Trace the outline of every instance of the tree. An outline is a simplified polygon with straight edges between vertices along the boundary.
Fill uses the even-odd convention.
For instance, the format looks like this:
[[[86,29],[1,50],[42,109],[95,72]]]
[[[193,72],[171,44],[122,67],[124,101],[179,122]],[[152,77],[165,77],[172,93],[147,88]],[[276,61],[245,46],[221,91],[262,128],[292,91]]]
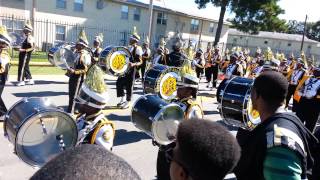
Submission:
[[[211,3],[215,6],[221,8],[217,31],[216,33],[214,45],[216,45],[219,41],[225,13],[227,9],[235,14],[235,16],[232,21],[233,27],[241,31],[246,32],[253,34],[257,33],[262,30],[265,31],[272,31],[283,32],[287,31],[286,21],[282,20],[277,17],[280,14],[284,13],[284,10],[280,8],[277,4],[278,0],[195,0],[195,3],[198,4],[198,8],[205,8],[207,3]]]
[[[320,21],[316,22],[307,22],[306,27],[306,34],[305,34],[308,38],[316,41],[320,41]],[[288,28],[287,33],[292,34],[301,34],[301,36],[304,32],[304,22],[299,22],[295,20],[289,20],[287,24]]]

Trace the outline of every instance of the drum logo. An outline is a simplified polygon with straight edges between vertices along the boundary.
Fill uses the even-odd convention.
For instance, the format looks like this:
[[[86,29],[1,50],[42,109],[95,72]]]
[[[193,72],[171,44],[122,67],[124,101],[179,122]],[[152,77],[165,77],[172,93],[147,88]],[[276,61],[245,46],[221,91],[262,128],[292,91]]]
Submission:
[[[117,54],[112,61],[112,67],[111,65],[112,69],[113,69],[117,71],[121,70],[126,64],[126,59],[125,55],[121,54]]]
[[[176,78],[172,77],[167,77],[169,78],[165,79],[161,88],[161,94],[165,95],[166,96],[171,96],[176,90],[176,85],[177,81]]]

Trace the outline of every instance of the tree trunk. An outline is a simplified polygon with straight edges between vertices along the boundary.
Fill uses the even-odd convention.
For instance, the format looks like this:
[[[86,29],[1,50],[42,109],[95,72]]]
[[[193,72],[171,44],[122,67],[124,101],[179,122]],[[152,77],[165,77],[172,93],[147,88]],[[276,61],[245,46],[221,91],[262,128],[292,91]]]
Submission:
[[[222,29],[223,25],[224,16],[225,16],[226,9],[228,2],[228,0],[223,0],[221,7],[219,19],[218,26],[216,32],[215,38],[214,45],[215,46],[219,43]]]

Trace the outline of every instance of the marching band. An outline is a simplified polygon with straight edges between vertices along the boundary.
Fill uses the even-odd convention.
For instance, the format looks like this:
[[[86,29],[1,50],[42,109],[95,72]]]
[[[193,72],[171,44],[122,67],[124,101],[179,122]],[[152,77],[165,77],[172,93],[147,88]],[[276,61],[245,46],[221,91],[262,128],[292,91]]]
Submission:
[[[224,84],[233,83],[234,87],[233,92],[235,93],[242,88],[247,90],[240,103],[247,105],[238,111],[246,110],[249,120],[245,124],[254,128],[250,120],[259,118],[249,101],[250,97],[249,91],[255,78],[267,71],[279,72],[288,79],[288,92],[285,102],[286,111],[290,111],[289,105],[292,98],[293,102],[292,110],[312,133],[314,129],[320,114],[320,68],[313,64],[307,64],[305,54],[301,53],[300,57],[296,58],[292,55],[287,59],[283,53],[274,54],[269,47],[264,52],[258,47],[253,57],[250,56],[250,50],[239,47],[232,48],[231,52],[227,49],[223,56],[220,49],[217,45],[213,49],[209,43],[205,52],[199,47],[197,51],[193,53],[190,46],[185,50],[185,46],[178,34],[173,44],[171,53],[166,49],[166,41],[162,38],[158,47],[153,54],[149,47],[149,39],[145,39],[141,48],[139,45],[140,37],[135,27],[134,29],[127,49],[131,55],[127,60],[124,53],[120,50],[110,50],[102,56],[104,51],[101,47],[104,38],[101,34],[95,37],[93,44],[93,49],[89,49],[89,43],[84,31],[80,32],[78,40],[75,45],[73,66],[66,68],[69,79],[69,102],[67,113],[78,115],[75,121],[79,130],[78,143],[98,144],[109,150],[113,148],[113,142],[116,137],[114,123],[103,115],[102,111],[106,106],[109,94],[106,89],[103,77],[104,72],[113,71],[113,75],[117,76],[116,86],[117,96],[120,100],[116,107],[123,109],[130,108],[136,75],[140,70],[143,84],[146,80],[148,69],[153,69],[160,75],[150,83],[158,86],[160,93],[167,94],[169,98],[163,100],[169,104],[175,104],[185,113],[182,120],[195,119],[203,119],[204,115],[201,105],[196,99],[199,89],[200,81],[204,71],[207,82],[207,88],[217,88],[217,95],[222,99],[225,92],[218,85],[222,79]],[[35,46],[33,37],[31,36],[32,26],[27,23],[24,29],[26,38],[21,47],[19,57],[19,68],[17,87],[26,84],[34,84],[29,68],[29,62]],[[0,26],[0,97],[4,87],[8,72],[10,60],[8,49],[11,40],[4,26]],[[158,121],[163,124],[176,120],[166,119],[166,113],[160,113],[156,112],[153,118],[148,116],[142,121]],[[7,110],[2,99],[0,98],[0,115],[6,114]],[[169,144],[162,144],[158,142],[154,142],[162,151]],[[222,102],[233,103],[239,99],[223,100],[218,102],[223,106]],[[163,155],[159,151],[158,163],[163,164]],[[127,71],[119,75],[115,74],[127,65]],[[241,82],[248,82],[249,86],[240,87]],[[231,116],[243,126],[242,120]],[[131,108],[135,111],[140,111],[134,104]],[[240,77],[239,82],[235,82],[235,77]],[[162,99],[160,95],[154,98]],[[228,87],[223,87],[226,92]],[[152,125],[149,129],[154,130]],[[161,129],[156,131],[166,131]],[[7,117],[6,121],[11,120]]]

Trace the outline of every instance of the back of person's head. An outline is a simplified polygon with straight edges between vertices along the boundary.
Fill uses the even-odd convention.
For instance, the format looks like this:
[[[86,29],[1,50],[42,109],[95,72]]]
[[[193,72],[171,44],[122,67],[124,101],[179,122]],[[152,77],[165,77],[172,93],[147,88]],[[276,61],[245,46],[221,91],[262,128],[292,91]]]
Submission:
[[[59,180],[57,179],[72,180],[74,179],[79,180],[90,180],[88,179],[97,180],[140,180],[139,175],[135,171],[126,161],[100,146],[94,145],[87,145],[85,144],[80,146],[66,150],[50,161],[46,164],[31,177],[31,180]]]
[[[177,139],[178,149],[177,153],[180,160],[183,165],[187,170],[189,175],[191,176],[193,180],[201,180],[205,179],[216,180],[222,180],[230,172],[231,172],[236,165],[240,157],[240,148],[236,140],[230,132],[225,128],[218,123],[206,120],[198,120],[194,119],[194,120],[183,121],[179,126],[177,134]]]
[[[277,108],[281,106],[287,94],[288,86],[288,82],[287,80],[281,73],[273,71],[266,71],[261,74],[255,79],[253,87],[257,93],[258,96],[261,96],[264,101],[272,108]]]

